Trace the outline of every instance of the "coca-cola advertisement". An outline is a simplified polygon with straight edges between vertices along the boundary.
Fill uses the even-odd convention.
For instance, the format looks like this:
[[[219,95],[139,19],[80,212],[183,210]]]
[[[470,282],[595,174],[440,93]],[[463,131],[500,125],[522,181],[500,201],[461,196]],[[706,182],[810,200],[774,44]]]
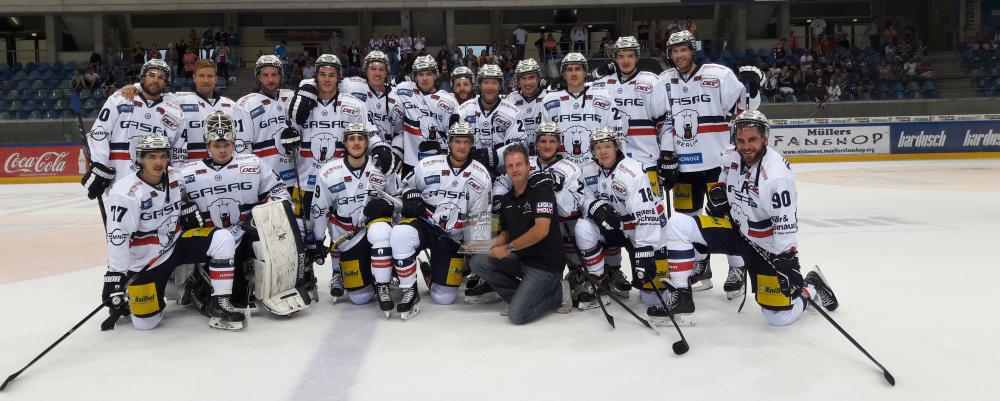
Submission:
[[[35,177],[65,177],[82,175],[86,170],[86,160],[80,145],[21,145],[17,146],[0,146],[0,160],[3,164],[0,170],[0,178]]]

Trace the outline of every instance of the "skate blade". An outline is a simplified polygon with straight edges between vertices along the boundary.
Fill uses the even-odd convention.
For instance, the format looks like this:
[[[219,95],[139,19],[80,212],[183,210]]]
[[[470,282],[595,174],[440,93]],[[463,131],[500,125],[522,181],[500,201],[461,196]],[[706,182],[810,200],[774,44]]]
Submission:
[[[600,307],[596,299],[595,301],[585,302],[578,302],[577,308],[581,310],[586,310],[598,308]],[[607,296],[602,296],[598,299],[606,306],[610,305],[610,300]]]
[[[400,313],[400,318],[405,321],[410,319],[414,317],[418,314],[419,314],[420,310],[419,304],[415,304],[411,309],[410,311]]]
[[[692,327],[697,324],[689,314],[675,314],[674,319],[679,327]],[[647,316],[649,321],[657,327],[672,327],[673,323],[668,316]]]
[[[341,297],[335,296],[331,296],[331,304],[336,304],[340,298]]]
[[[245,322],[233,322],[225,321],[220,318],[212,317],[209,321],[209,326],[213,328],[224,330],[233,331],[239,331],[245,329]]]
[[[726,291],[726,296],[727,300],[732,300],[740,297],[744,295],[745,290],[742,286],[739,290],[735,291]]]
[[[386,319],[388,320],[391,319],[391,311],[383,311],[384,314]]]
[[[490,293],[473,296],[465,296],[463,301],[467,304],[488,304],[500,302],[502,299],[495,291]]]
[[[611,293],[620,299],[625,300],[629,299],[629,297],[630,291],[626,290],[613,289],[612,288]]]
[[[692,284],[691,286],[692,290],[697,291],[703,291],[711,289],[714,287],[712,281],[709,279],[704,279],[699,281]]]

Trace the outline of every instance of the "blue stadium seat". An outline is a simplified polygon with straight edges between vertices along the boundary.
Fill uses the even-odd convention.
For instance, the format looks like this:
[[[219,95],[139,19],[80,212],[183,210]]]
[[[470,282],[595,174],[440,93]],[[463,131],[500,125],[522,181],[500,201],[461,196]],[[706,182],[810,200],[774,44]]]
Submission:
[[[40,109],[40,106],[37,100],[32,99],[25,102],[24,109],[24,110],[31,111],[35,111]]]
[[[34,91],[33,91],[29,89],[24,89],[26,90],[21,91],[21,100],[26,101],[30,100],[34,98]]]
[[[56,101],[53,107],[53,109],[58,110],[65,110],[70,108],[69,103],[69,102],[63,99],[59,99],[61,100]]]
[[[35,99],[40,100],[45,100],[49,98],[50,96],[50,92],[46,89],[40,89],[35,91]]]
[[[9,71],[0,72],[0,80],[5,81],[13,81],[13,75],[14,75],[11,71],[7,70]]]
[[[0,63],[0,73],[9,71],[10,70],[10,66],[5,63]]]
[[[21,111],[23,108],[23,102],[19,100],[14,100],[9,103],[7,109],[8,111],[15,112]]]
[[[13,90],[9,90],[5,91],[4,98],[5,100],[10,101],[17,100],[19,97],[20,92],[16,89],[11,89]]]
[[[31,82],[31,89],[35,90],[44,89],[46,86],[45,81],[41,80],[42,79],[38,79]]]
[[[11,70],[15,72],[21,71],[23,70],[23,66],[20,62],[16,62],[11,66]]]
[[[51,80],[46,82],[46,88],[49,89],[56,89],[62,81],[58,80]]]
[[[731,53],[731,57],[734,59],[738,59],[744,57],[744,53],[743,50],[739,49],[733,49]]]
[[[63,69],[66,71],[70,71],[71,72],[76,70],[78,66],[77,62],[71,60],[65,64]]]
[[[753,58],[757,57],[757,55],[753,49],[747,49],[744,55],[744,56],[749,58]]]
[[[5,101],[1,100],[0,101],[0,112],[6,111],[7,107],[7,103]]]
[[[92,111],[98,107],[98,106],[97,102],[93,99],[87,99],[87,100],[83,102],[82,107],[85,111],[89,112]]]
[[[27,72],[33,72],[37,68],[37,64],[33,62],[30,62],[26,64],[23,69]]]
[[[14,114],[10,112],[4,111],[6,112],[0,112],[0,120],[12,120],[16,118]]]
[[[63,90],[61,89],[52,89],[50,93],[50,99],[53,100],[58,100],[64,98],[65,94]]]
[[[58,87],[56,88],[63,89],[68,89],[72,88],[72,81],[68,79],[61,81]]]
[[[37,69],[41,72],[49,71],[50,69],[50,64],[47,62],[42,62],[38,64]]]
[[[45,111],[53,109],[54,102],[51,100],[45,99],[47,100],[44,100],[40,101],[39,105],[40,105],[39,109]]]
[[[32,81],[41,79],[41,73],[36,70],[29,72],[26,79],[32,80]]]
[[[77,95],[81,100],[90,98],[94,95],[93,94],[91,90],[87,88],[83,88],[85,89],[80,90]]]
[[[17,83],[16,81],[8,80],[4,80],[2,83],[2,89],[5,91],[11,90],[16,88]]]
[[[51,69],[55,72],[61,72],[63,68],[63,63],[60,61],[56,61],[56,62],[52,64]]]
[[[53,79],[54,75],[52,71],[51,70],[47,70],[41,74],[41,79],[46,81],[51,80]]]
[[[27,73],[22,70],[23,71],[19,71],[15,72],[11,79],[19,81],[22,81],[28,79],[28,73]]]
[[[24,80],[23,81],[19,81],[17,86],[16,89],[21,91],[28,90],[30,89],[30,85],[31,85],[30,81]]]
[[[911,81],[906,84],[905,90],[907,94],[915,98],[919,97],[921,89],[919,84],[915,81]]]
[[[59,119],[61,115],[61,112],[56,110],[48,110],[50,111],[46,112],[45,118],[48,119]]]
[[[35,111],[31,111],[28,117],[30,119],[34,119],[36,120],[45,118],[44,117],[44,112],[40,110],[33,110]]]

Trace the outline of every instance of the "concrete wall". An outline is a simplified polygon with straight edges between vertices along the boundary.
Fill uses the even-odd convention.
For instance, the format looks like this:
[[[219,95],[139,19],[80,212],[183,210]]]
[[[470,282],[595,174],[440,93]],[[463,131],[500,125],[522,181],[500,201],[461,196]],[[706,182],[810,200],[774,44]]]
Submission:
[[[354,0],[290,0],[277,2],[272,0],[244,0],[237,2],[218,0],[181,0],[152,2],[136,0],[92,0],[84,1],[46,0],[6,0],[3,7],[5,14],[44,13],[118,12],[161,12],[168,11],[181,12],[204,11],[325,10],[335,9],[346,10],[369,10],[381,9],[385,10],[438,8],[439,9],[471,9],[495,8],[501,5],[505,8],[534,7],[553,8],[557,7],[568,8],[619,5],[658,5],[681,2],[677,0],[550,0],[539,2],[528,0],[514,0],[500,4],[491,0],[393,0],[361,3]]]
[[[834,103],[826,103],[823,109],[818,109],[814,103],[779,103],[761,105],[761,111],[770,118],[790,119],[795,118],[820,118],[855,117],[928,115],[979,114],[996,113],[1000,108],[1000,98],[986,98],[936,99],[921,100],[885,101],[861,101]]]

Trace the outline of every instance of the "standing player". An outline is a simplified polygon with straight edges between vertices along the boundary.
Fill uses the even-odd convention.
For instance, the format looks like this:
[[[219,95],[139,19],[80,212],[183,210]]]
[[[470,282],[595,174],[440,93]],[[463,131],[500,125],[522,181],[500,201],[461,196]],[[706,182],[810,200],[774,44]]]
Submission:
[[[475,95],[475,86],[474,82],[476,78],[472,70],[464,66],[460,66],[455,68],[451,75],[452,93],[455,98],[458,105],[464,104],[469,100],[473,99]]]
[[[654,322],[660,321],[667,316],[653,289],[643,278],[666,278],[668,273],[666,255],[663,248],[667,245],[665,232],[667,221],[665,209],[659,197],[655,196],[639,162],[624,155],[619,144],[620,140],[614,128],[602,127],[595,130],[590,137],[591,150],[594,154],[594,160],[583,167],[583,174],[585,185],[582,209],[587,214],[578,220],[575,229],[576,244],[589,274],[599,277],[605,284],[609,281],[604,271],[605,247],[627,247],[632,255],[632,286],[640,290],[640,299],[648,306],[647,313]],[[596,308],[598,300],[595,287],[587,281],[578,297],[580,309]],[[690,270],[683,267],[673,266],[669,272],[671,281],[680,282],[681,294],[686,293],[690,300],[690,289],[685,288]]]
[[[403,108],[394,87],[387,82],[389,71],[389,61],[385,54],[380,51],[370,51],[363,60],[362,70],[365,74],[365,78],[355,77],[346,77],[341,84],[341,91],[357,98],[366,104],[369,119],[377,129],[381,140],[387,143],[391,143],[402,152],[401,147],[397,142],[403,139],[398,135],[402,132]]]
[[[518,87],[518,91],[510,94],[504,98],[497,112],[497,118],[511,122],[504,134],[504,145],[517,142],[525,144],[531,154],[535,154],[534,141],[536,137],[534,133],[536,127],[542,122],[542,100],[546,93],[542,85],[539,64],[533,59],[529,58],[518,62],[514,72]]]
[[[103,302],[110,307],[112,316],[131,315],[133,326],[141,330],[148,330],[156,327],[162,319],[162,312],[165,306],[164,291],[174,269],[181,263],[207,263],[212,292],[208,309],[211,327],[230,330],[243,329],[244,315],[234,309],[230,301],[234,270],[235,241],[229,231],[213,228],[181,229],[180,219],[183,195],[180,173],[169,166],[171,146],[166,137],[157,133],[143,135],[136,145],[138,172],[133,174],[123,174],[110,193],[106,223],[109,261],[102,292]],[[149,263],[149,269],[141,271]]]
[[[769,134],[769,122],[763,114],[757,111],[746,111],[735,118],[732,130],[737,148],[724,153],[719,182],[709,190],[708,208],[711,215],[732,217],[691,216],[676,214],[670,218],[668,234],[670,244],[669,255],[672,266],[690,266],[692,261],[707,257],[706,253],[740,254],[747,262],[753,291],[765,317],[770,325],[787,325],[793,323],[807,307],[804,297],[818,301],[826,310],[833,311],[839,306],[837,298],[818,270],[808,273],[804,280],[801,274],[797,248],[797,192],[793,173],[789,164],[779,152],[766,146]],[[668,303],[672,310],[683,302],[672,293]],[[699,252],[695,243],[707,248],[707,252]]]
[[[103,105],[87,138],[92,160],[91,168],[82,178],[81,183],[87,190],[89,199],[94,199],[100,196],[114,183],[138,171],[136,147],[141,137],[148,134],[158,134],[164,136],[175,147],[169,156],[175,161],[183,161],[187,157],[182,148],[177,147],[183,142],[180,138],[184,114],[177,105],[163,98],[163,92],[170,80],[170,67],[160,59],[151,59],[141,67],[139,76],[141,90],[132,97],[126,97],[120,93],[113,94]]]
[[[391,194],[398,193],[399,179],[397,174],[386,175],[372,163],[368,153],[368,132],[364,125],[357,123],[349,123],[344,130],[345,157],[334,159],[322,166],[318,173],[311,217],[313,229],[307,248],[312,252],[311,259],[322,259],[326,250],[323,244],[328,225],[332,242],[349,235],[333,252],[338,252],[340,261],[335,267],[330,284],[334,301],[347,290],[350,301],[355,304],[364,304],[370,301],[374,294],[378,297],[380,308],[388,317],[394,306],[389,293],[389,283],[393,267],[390,239],[393,205],[378,196],[373,187]]]
[[[415,167],[420,159],[440,153],[445,142],[449,122],[458,105],[455,97],[445,91],[436,89],[435,82],[438,73],[436,61],[429,55],[416,57],[412,67],[414,81],[404,82],[397,86],[397,94],[404,107],[405,114],[403,124],[402,147],[404,158],[402,172],[404,177]]]
[[[677,212],[694,216],[701,214],[706,192],[719,176],[721,155],[730,142],[728,119],[742,111],[745,94],[744,86],[728,67],[716,64],[697,65],[694,60],[695,37],[687,30],[669,35],[667,50],[672,67],[660,75],[660,84],[667,87],[672,123],[664,123],[665,137],[674,139],[660,144],[664,151],[671,152],[679,164],[676,176],[665,169],[672,161],[665,152],[662,164],[667,187],[673,189],[673,206]],[[734,256],[729,258],[730,272],[725,288],[729,291],[741,288],[745,270],[743,261]],[[691,281],[696,290],[712,289],[711,270],[707,259],[696,267]]]
[[[475,218],[490,210],[491,177],[485,166],[469,157],[474,139],[474,133],[470,125],[464,122],[456,122],[448,132],[449,154],[426,157],[404,178],[402,221],[392,228],[391,239],[393,259],[404,297],[396,309],[403,319],[409,319],[419,312],[419,296],[416,285],[417,253],[427,248],[430,252],[429,271],[421,272],[430,288],[431,297],[439,304],[451,304],[455,300],[462,277],[464,257],[458,253],[459,243],[464,239],[463,229],[475,222]],[[480,240],[489,238],[470,238]]]
[[[566,84],[566,89],[548,92],[543,99],[542,121],[557,123],[563,136],[564,157],[580,166],[590,160],[589,137],[592,131],[599,127],[612,127],[618,129],[620,122],[614,118],[613,97],[604,89],[586,86],[587,61],[581,53],[569,53],[560,62],[560,72]]]
[[[279,177],[291,192],[297,215],[301,216],[300,197],[295,183],[296,173],[292,163],[293,149],[298,146],[301,138],[298,131],[291,127],[287,115],[289,103],[293,96],[293,91],[280,88],[283,72],[283,64],[276,55],[264,55],[257,60],[255,66],[255,75],[258,85],[257,91],[244,96],[236,102],[244,116],[244,127],[250,135],[253,153],[266,163]]]
[[[470,101],[461,104],[456,110],[457,120],[466,122],[475,130],[475,140],[471,157],[487,167],[494,175],[499,167],[498,149],[504,144],[504,134],[511,124],[509,119],[501,117],[497,114],[501,101],[500,92],[503,87],[503,72],[498,65],[486,64],[480,68],[477,80],[477,84],[480,94]]]

